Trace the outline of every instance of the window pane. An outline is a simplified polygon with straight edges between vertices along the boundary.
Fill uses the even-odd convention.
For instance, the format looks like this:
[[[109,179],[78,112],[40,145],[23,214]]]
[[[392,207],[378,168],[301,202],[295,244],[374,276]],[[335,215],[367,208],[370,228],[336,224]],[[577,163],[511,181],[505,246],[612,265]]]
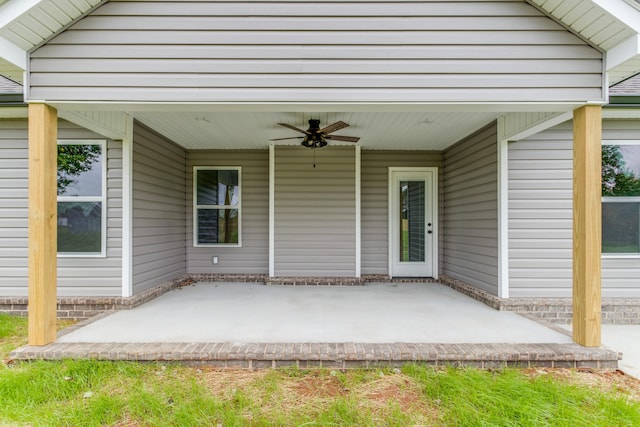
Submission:
[[[198,244],[238,244],[238,209],[198,209]]]
[[[401,211],[400,220],[400,262],[421,262],[425,261],[425,181],[400,181],[400,207]]]
[[[640,202],[620,203],[611,203],[607,202],[602,204],[602,253],[636,253],[640,252],[639,226],[640,224]]]
[[[197,205],[210,205],[237,206],[239,197],[238,174],[238,170],[197,170]]]
[[[602,196],[640,196],[640,145],[602,145]]]
[[[59,196],[102,196],[102,161],[102,149],[100,145],[82,145],[58,145],[58,155],[57,192]]]
[[[102,202],[58,202],[57,249],[59,253],[101,253],[102,216]]]

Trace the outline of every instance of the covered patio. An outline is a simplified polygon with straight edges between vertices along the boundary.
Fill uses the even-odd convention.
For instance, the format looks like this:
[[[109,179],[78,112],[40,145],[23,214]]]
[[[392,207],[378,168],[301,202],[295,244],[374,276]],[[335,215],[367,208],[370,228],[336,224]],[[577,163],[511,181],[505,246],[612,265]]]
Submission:
[[[177,2],[91,1],[48,28],[42,19],[59,0],[41,0],[24,7],[13,0],[2,5],[8,16],[0,27],[13,54],[2,57],[23,80],[29,121],[20,133],[28,143],[28,223],[21,285],[10,289],[16,295],[29,294],[29,340],[33,347],[17,353],[17,357],[90,357],[141,360],[172,358],[180,360],[261,363],[320,361],[430,360],[511,363],[600,363],[608,350],[600,350],[601,307],[601,106],[607,103],[607,81],[622,79],[638,58],[636,24],[627,22],[629,3],[594,9],[590,0],[576,2],[576,12],[594,14],[586,27],[537,2],[497,2],[486,0],[442,6],[441,2],[233,2]],[[114,338],[54,343],[57,297],[134,297],[162,283],[187,275],[210,274],[220,278],[241,273],[279,278],[340,277],[358,281],[365,275],[459,280],[498,298],[572,297],[573,341],[591,349],[571,344],[565,335],[538,338],[509,313],[485,313],[446,298],[414,295],[392,304],[396,294],[367,298],[350,290],[288,288],[284,293],[319,293],[304,299],[259,294],[257,286],[227,301],[224,295],[196,295],[182,303],[169,295],[170,307],[154,309],[163,299],[129,313],[119,313],[92,324],[122,319],[111,327]],[[97,147],[105,166],[90,202],[102,210],[95,248],[58,249],[59,203],[86,203],[75,196],[57,196],[57,144]],[[526,140],[566,123],[566,147]],[[307,149],[310,136],[339,142],[316,152]],[[24,29],[36,25],[42,34],[28,41]],[[417,342],[414,348],[386,347],[390,343]],[[325,127],[312,132],[311,124],[321,121]],[[304,138],[300,147],[285,140]],[[315,350],[295,351],[306,343]],[[345,134],[326,135],[349,126]],[[559,202],[547,210],[541,202]],[[415,247],[415,257],[403,248]]]
[[[360,366],[395,365],[416,361],[438,365],[449,364],[486,367],[525,366],[587,367],[613,369],[617,367],[618,353],[606,348],[586,348],[572,342],[570,335],[510,312],[497,311],[440,283],[372,283],[361,286],[266,286],[260,283],[198,283],[175,290],[137,308],[110,313],[72,328],[48,346],[25,346],[11,354],[15,359],[95,358],[109,360],[174,360],[189,363],[201,363],[219,366],[252,368],[288,366],[306,367],[317,366],[344,368]]]

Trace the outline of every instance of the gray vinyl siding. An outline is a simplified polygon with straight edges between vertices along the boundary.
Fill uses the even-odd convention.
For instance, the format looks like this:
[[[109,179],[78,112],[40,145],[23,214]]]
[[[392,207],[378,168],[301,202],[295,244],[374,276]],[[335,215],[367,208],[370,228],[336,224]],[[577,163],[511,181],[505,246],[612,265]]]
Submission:
[[[269,150],[197,150],[187,152],[187,269],[188,273],[255,274],[269,274],[269,242]],[[218,166],[241,167],[241,247],[193,247],[193,166]],[[212,265],[212,256],[218,256],[219,264]]]
[[[509,147],[509,267],[510,297],[570,297],[572,293],[572,193],[573,189],[572,172],[572,123],[568,122],[519,142],[511,143]],[[602,260],[602,293],[604,297],[640,297],[640,258],[627,258],[605,255]],[[628,140],[639,141],[640,120],[606,120],[603,124],[603,139]]]
[[[275,147],[275,276],[330,276],[351,277],[355,276],[355,152],[352,147],[326,147],[320,150],[312,150],[301,147]]]
[[[220,102],[347,102],[578,101],[603,99],[602,54],[524,1],[453,1],[400,2],[388,1],[251,2],[113,1],[106,3],[33,52],[29,61],[31,99],[72,100]]]
[[[133,288],[134,294],[167,280],[173,279],[186,273],[186,172],[186,152],[165,138],[136,122],[134,130],[133,161],[133,181],[132,185],[133,197]]]
[[[498,222],[497,175],[498,169],[496,124],[495,123],[472,135],[444,152],[444,239],[443,250],[444,266],[443,273],[450,277],[461,280],[495,295],[498,293]]]
[[[388,274],[388,244],[389,240],[388,229],[388,194],[389,190],[388,175],[388,167],[442,167],[442,156],[441,152],[413,151],[362,150],[361,156],[361,274]],[[439,216],[441,222],[443,219],[442,211],[443,207],[442,199],[439,204],[440,211]],[[441,188],[443,175],[439,174]],[[444,195],[440,187],[439,197]],[[439,250],[441,262],[443,251]],[[442,271],[441,264],[438,271]]]
[[[509,231],[509,296],[514,297],[570,297],[572,286],[572,126],[569,122],[520,141],[509,144],[508,160],[509,166]]]
[[[28,129],[27,120],[0,120],[0,296],[20,296],[27,295],[28,272],[27,268],[28,250],[28,143],[27,135]]]
[[[0,201],[0,284],[0,295],[9,296],[27,296],[28,264],[28,125],[26,120],[0,120]],[[122,291],[122,261],[121,257],[122,215],[122,151],[120,142],[107,140],[107,240],[106,257],[58,257],[58,296],[120,296]],[[104,137],[61,120],[58,126],[58,139],[94,139],[105,140]]]

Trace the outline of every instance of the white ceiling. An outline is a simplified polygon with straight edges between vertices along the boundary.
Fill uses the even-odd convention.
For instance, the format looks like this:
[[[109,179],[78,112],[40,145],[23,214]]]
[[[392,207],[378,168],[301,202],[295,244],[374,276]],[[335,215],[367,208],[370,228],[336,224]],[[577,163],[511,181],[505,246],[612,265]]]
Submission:
[[[276,124],[285,123],[307,130],[309,118],[320,119],[322,127],[340,120],[349,123],[349,127],[336,132],[334,134],[360,137],[359,145],[364,149],[443,150],[494,120],[499,113],[493,112],[318,112],[311,113],[289,112],[139,112],[130,113],[139,121],[187,149],[263,149],[268,147],[270,143],[269,139],[301,136],[301,134]],[[276,144],[300,144],[299,138],[288,141],[277,141]],[[350,143],[337,142],[329,142],[334,145]]]

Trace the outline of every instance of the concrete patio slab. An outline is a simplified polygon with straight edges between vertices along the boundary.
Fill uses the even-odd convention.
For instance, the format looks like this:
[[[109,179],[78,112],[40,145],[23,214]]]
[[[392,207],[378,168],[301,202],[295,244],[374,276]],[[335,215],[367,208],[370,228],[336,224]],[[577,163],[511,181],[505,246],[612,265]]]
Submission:
[[[634,377],[640,379],[640,325],[602,325],[602,338],[605,345],[622,353],[623,357],[619,364],[619,368],[625,373]]]
[[[573,343],[569,336],[511,312],[497,311],[444,285],[433,283],[380,283],[349,287],[309,286],[279,286],[254,283],[200,283],[175,290],[137,308],[112,313],[62,335],[55,343],[41,347],[26,346],[13,352],[10,356],[16,359],[37,359],[86,358],[116,360],[172,360],[218,366],[251,368],[289,366],[306,367],[322,366],[339,368],[398,365],[411,361],[442,365],[459,365],[485,367],[518,366],[585,367],[616,369],[619,353],[603,348],[585,348]]]
[[[445,343],[572,343],[571,338],[511,312],[499,312],[442,284],[402,284],[384,283],[353,287],[306,286],[300,287],[237,283],[200,283],[173,291],[135,309],[117,312],[76,331],[60,338],[59,342],[348,342],[375,343],[404,342]]]

